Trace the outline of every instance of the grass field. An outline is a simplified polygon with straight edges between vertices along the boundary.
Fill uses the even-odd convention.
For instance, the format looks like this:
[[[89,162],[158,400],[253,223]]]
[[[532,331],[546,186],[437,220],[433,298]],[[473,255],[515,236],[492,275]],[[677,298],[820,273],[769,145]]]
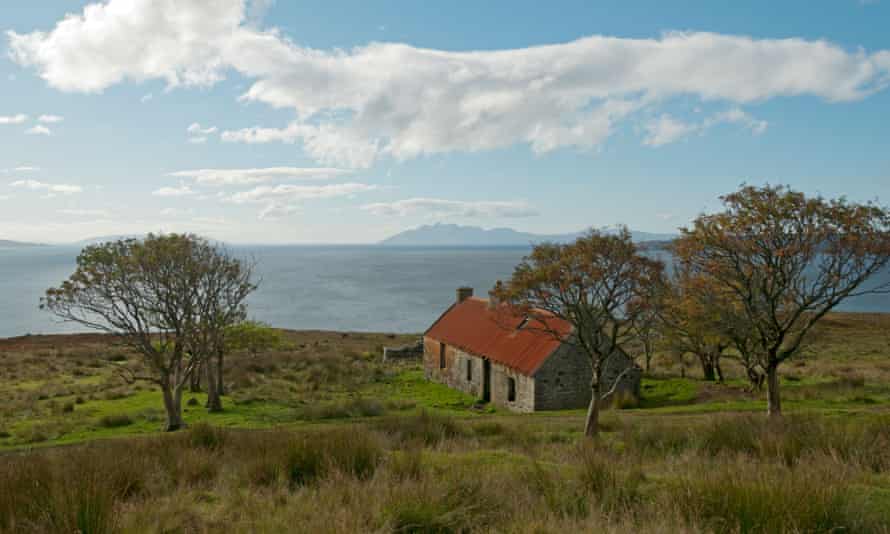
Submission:
[[[890,315],[836,314],[827,318],[807,356],[783,368],[783,400],[788,416],[783,428],[766,422],[764,394],[747,392],[740,369],[727,361],[728,384],[702,383],[695,369],[657,358],[639,404],[605,412],[603,440],[593,445],[581,437],[584,413],[573,411],[519,415],[478,405],[475,399],[425,380],[417,363],[382,364],[382,346],[407,344],[417,336],[320,332],[286,332],[286,346],[257,356],[235,355],[229,359],[224,413],[207,414],[201,393],[185,394],[188,431],[162,436],[163,412],[159,393],[149,383],[126,384],[116,376],[116,368],[138,357],[100,336],[49,336],[0,340],[0,481],[0,531],[260,532],[299,531],[312,532],[557,532],[590,530],[628,532],[890,532]]]

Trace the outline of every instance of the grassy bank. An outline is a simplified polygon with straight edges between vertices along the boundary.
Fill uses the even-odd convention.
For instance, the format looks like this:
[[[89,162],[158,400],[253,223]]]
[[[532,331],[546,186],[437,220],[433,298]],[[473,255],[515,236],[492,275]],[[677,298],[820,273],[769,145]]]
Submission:
[[[118,366],[138,363],[138,356],[100,336],[49,336],[0,340],[0,531],[131,532],[288,531],[297,525],[306,532],[555,532],[597,530],[628,532],[890,532],[890,316],[837,314],[829,317],[806,358],[792,362],[783,371],[783,396],[789,416],[784,427],[770,426],[763,416],[763,393],[747,392],[741,369],[726,361],[727,385],[702,382],[695,369],[659,356],[652,373],[644,379],[642,401],[606,411],[603,441],[593,446],[581,437],[582,410],[520,415],[477,405],[475,399],[425,380],[417,362],[382,364],[382,347],[412,342],[416,336],[322,332],[285,332],[285,345],[257,356],[234,355],[229,359],[224,413],[207,414],[202,393],[185,394],[188,431],[162,436],[163,413],[159,394],[149,382],[126,383],[118,377]]]

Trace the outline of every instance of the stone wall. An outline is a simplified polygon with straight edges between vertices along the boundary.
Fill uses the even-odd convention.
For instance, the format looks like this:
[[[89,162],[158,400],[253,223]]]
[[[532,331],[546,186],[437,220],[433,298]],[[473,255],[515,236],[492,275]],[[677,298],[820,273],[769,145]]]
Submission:
[[[564,345],[545,361],[533,377],[526,376],[496,362],[491,362],[490,400],[493,404],[519,412],[587,408],[591,397],[590,385],[592,373],[589,358],[570,345]],[[484,359],[445,344],[445,368],[440,368],[440,356],[441,344],[433,339],[425,337],[423,359],[426,378],[442,383],[481,399],[483,395]],[[616,391],[627,391],[639,398],[641,372],[624,353],[616,353],[606,362],[602,384],[603,391],[610,389],[615,380],[629,365],[635,367],[622,378]],[[515,381],[516,399],[509,401],[509,378]],[[472,365],[472,374],[468,378],[467,365]]]
[[[535,409],[540,410],[552,410],[586,408],[589,404],[591,397],[591,382],[592,372],[589,358],[570,345],[563,344],[550,358],[548,358],[535,374],[537,385],[535,393]]]
[[[483,360],[478,357],[468,354],[452,346],[445,345],[445,355],[446,365],[444,369],[440,368],[440,349],[441,345],[438,341],[428,338],[424,338],[424,368],[426,378],[445,384],[453,388],[481,398],[483,393]],[[472,375],[468,381],[467,368],[468,364],[472,366]]]
[[[492,362],[491,381],[491,403],[518,412],[535,412],[535,379],[517,372],[496,362]],[[515,382],[515,401],[509,401],[509,381],[512,377]]]
[[[423,339],[419,339],[415,344],[398,347],[384,347],[383,352],[383,361],[386,362],[390,360],[419,359],[424,355],[424,343]]]
[[[442,383],[481,399],[484,391],[484,359],[445,344],[445,369],[440,368],[440,342],[429,338],[424,338],[424,368],[426,378]],[[525,412],[534,411],[534,379],[516,372],[495,362],[491,362],[490,403],[516,411]],[[515,401],[509,401],[509,378],[515,379],[516,395]],[[468,378],[467,365],[472,365],[472,373]]]

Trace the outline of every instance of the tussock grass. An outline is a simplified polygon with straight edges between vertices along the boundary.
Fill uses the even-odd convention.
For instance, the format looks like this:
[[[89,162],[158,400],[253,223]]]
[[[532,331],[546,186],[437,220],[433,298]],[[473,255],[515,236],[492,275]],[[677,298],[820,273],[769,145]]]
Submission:
[[[125,439],[7,456],[0,466],[0,532],[234,531],[403,532],[553,532],[597,530],[619,532],[887,532],[888,509],[874,502],[884,494],[874,487],[876,477],[887,477],[886,465],[864,460],[877,449],[861,449],[865,441],[885,439],[885,420],[878,417],[854,421],[815,417],[788,421],[799,437],[776,434],[781,447],[765,437],[775,430],[758,417],[710,416],[675,426],[643,421],[634,432],[629,424],[597,443],[579,438],[555,443],[541,437],[558,430],[558,422],[533,423],[516,417],[481,423],[422,413],[305,430],[227,430],[198,424],[178,434]],[[521,449],[498,448],[499,439],[524,432],[538,436]],[[847,436],[825,439],[839,428],[847,429]]]

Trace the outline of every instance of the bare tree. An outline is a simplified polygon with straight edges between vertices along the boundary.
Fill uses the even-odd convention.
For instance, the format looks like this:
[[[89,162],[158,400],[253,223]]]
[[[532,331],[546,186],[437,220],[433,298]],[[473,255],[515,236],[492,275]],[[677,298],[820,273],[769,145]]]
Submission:
[[[886,209],[870,203],[858,204],[839,199],[808,198],[803,194],[781,186],[743,187],[738,191],[723,197],[724,211],[698,217],[691,228],[684,229],[675,249],[681,261],[720,284],[735,296],[740,306],[738,327],[752,333],[756,349],[753,354],[767,374],[768,412],[772,417],[781,417],[778,369],[783,362],[797,354],[818,321],[845,299],[859,295],[890,292],[890,283],[869,282],[872,276],[886,268],[890,260],[890,215]]]
[[[626,228],[616,235],[607,235],[593,230],[570,245],[544,244],[535,246],[531,254],[518,264],[508,284],[498,283],[492,293],[507,306],[511,313],[525,314],[529,319],[527,327],[537,329],[563,342],[572,344],[590,358],[592,370],[592,395],[585,426],[586,436],[597,436],[601,401],[615,388],[624,375],[620,374],[613,384],[603,384],[603,372],[609,359],[625,352],[623,348],[634,339],[634,328],[642,309],[632,304],[660,282],[664,265],[638,253]],[[565,323],[572,327],[569,333],[564,327]]]

